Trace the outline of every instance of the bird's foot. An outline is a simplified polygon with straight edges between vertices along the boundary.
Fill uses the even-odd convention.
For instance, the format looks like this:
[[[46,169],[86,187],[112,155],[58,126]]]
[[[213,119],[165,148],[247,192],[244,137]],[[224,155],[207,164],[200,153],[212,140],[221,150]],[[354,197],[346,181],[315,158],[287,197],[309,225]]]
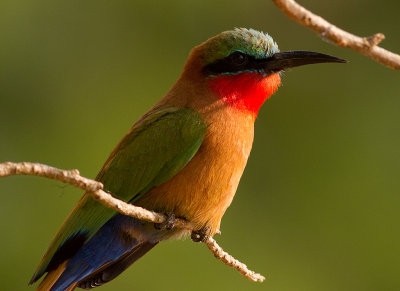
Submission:
[[[208,236],[208,228],[206,227],[202,227],[201,229],[197,230],[193,230],[191,233],[191,237],[192,241],[197,242],[204,242]]]
[[[164,222],[160,223],[154,223],[154,228],[158,230],[170,230],[174,228],[175,226],[175,214],[171,213],[167,214],[167,218]]]

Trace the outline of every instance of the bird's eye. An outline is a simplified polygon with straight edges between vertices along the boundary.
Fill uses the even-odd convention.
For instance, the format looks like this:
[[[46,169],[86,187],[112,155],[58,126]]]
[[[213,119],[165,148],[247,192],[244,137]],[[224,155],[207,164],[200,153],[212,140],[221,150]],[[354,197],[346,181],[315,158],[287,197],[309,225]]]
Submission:
[[[229,55],[227,59],[228,59],[229,63],[236,66],[241,66],[247,63],[248,59],[248,56],[242,52],[236,51]]]

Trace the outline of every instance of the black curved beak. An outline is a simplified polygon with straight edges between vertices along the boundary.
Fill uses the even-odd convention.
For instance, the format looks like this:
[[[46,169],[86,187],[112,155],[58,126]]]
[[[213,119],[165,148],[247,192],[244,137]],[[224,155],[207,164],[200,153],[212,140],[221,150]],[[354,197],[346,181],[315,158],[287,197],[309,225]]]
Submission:
[[[320,53],[307,51],[290,51],[286,52],[282,52],[276,53],[272,56],[264,60],[263,61],[263,66],[266,72],[271,73],[278,72],[286,69],[310,64],[323,63],[347,63],[347,61],[336,57]]]
[[[247,54],[241,53],[234,53],[222,59],[220,59],[204,67],[203,70],[206,75],[215,75],[227,73],[235,74],[246,71],[263,73],[267,75],[277,73],[286,69],[309,64],[322,63],[346,63],[347,61],[336,57],[320,53],[307,51],[291,51],[287,52],[280,52],[266,58],[262,58],[258,59]],[[232,58],[232,56],[239,56],[242,58],[238,59]]]

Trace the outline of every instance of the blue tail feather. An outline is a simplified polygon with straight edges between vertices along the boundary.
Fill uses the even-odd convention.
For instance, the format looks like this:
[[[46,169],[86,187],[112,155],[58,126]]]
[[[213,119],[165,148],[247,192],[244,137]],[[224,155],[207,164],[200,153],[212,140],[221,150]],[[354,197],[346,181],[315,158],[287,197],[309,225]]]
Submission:
[[[78,282],[78,287],[86,289],[92,288],[100,285],[113,279],[129,266],[153,247],[162,239],[160,232],[149,228],[147,223],[144,223],[136,219],[118,214],[104,225],[67,263],[65,269],[54,285],[52,286],[51,291],[61,291],[66,289]],[[138,237],[134,237],[129,230],[137,230]]]

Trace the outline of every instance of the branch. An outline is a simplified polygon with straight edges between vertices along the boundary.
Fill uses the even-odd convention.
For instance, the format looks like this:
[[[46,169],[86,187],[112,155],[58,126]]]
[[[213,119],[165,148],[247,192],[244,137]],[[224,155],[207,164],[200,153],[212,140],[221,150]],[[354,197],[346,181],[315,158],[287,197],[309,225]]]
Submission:
[[[5,177],[15,175],[28,175],[39,176],[60,181],[74,186],[86,191],[97,201],[110,208],[122,214],[153,223],[162,223],[168,218],[163,214],[157,213],[125,202],[115,198],[111,195],[103,190],[103,183],[80,176],[79,170],[62,170],[44,164],[24,162],[20,163],[5,162],[0,164],[0,177]],[[223,262],[223,263],[236,269],[246,278],[254,282],[262,282],[265,278],[261,275],[249,270],[246,265],[237,260],[222,249],[212,237],[207,237],[204,242],[216,258]],[[174,227],[192,230],[194,229],[190,222],[183,219],[175,219]]]
[[[212,237],[207,237],[205,241],[204,242],[209,249],[214,255],[214,256],[225,264],[231,267],[232,267],[241,273],[243,277],[247,278],[252,281],[255,282],[263,282],[265,279],[265,277],[248,269],[246,265],[237,260],[228,253],[223,250]]]
[[[309,28],[318,34],[323,38],[332,42],[339,46],[351,49],[360,53],[388,67],[396,70],[400,70],[400,55],[394,53],[377,46],[385,37],[382,33],[378,33],[369,37],[360,37],[345,31],[330,23],[321,17],[304,8],[293,0],[272,0],[279,8],[291,18],[304,26]]]

